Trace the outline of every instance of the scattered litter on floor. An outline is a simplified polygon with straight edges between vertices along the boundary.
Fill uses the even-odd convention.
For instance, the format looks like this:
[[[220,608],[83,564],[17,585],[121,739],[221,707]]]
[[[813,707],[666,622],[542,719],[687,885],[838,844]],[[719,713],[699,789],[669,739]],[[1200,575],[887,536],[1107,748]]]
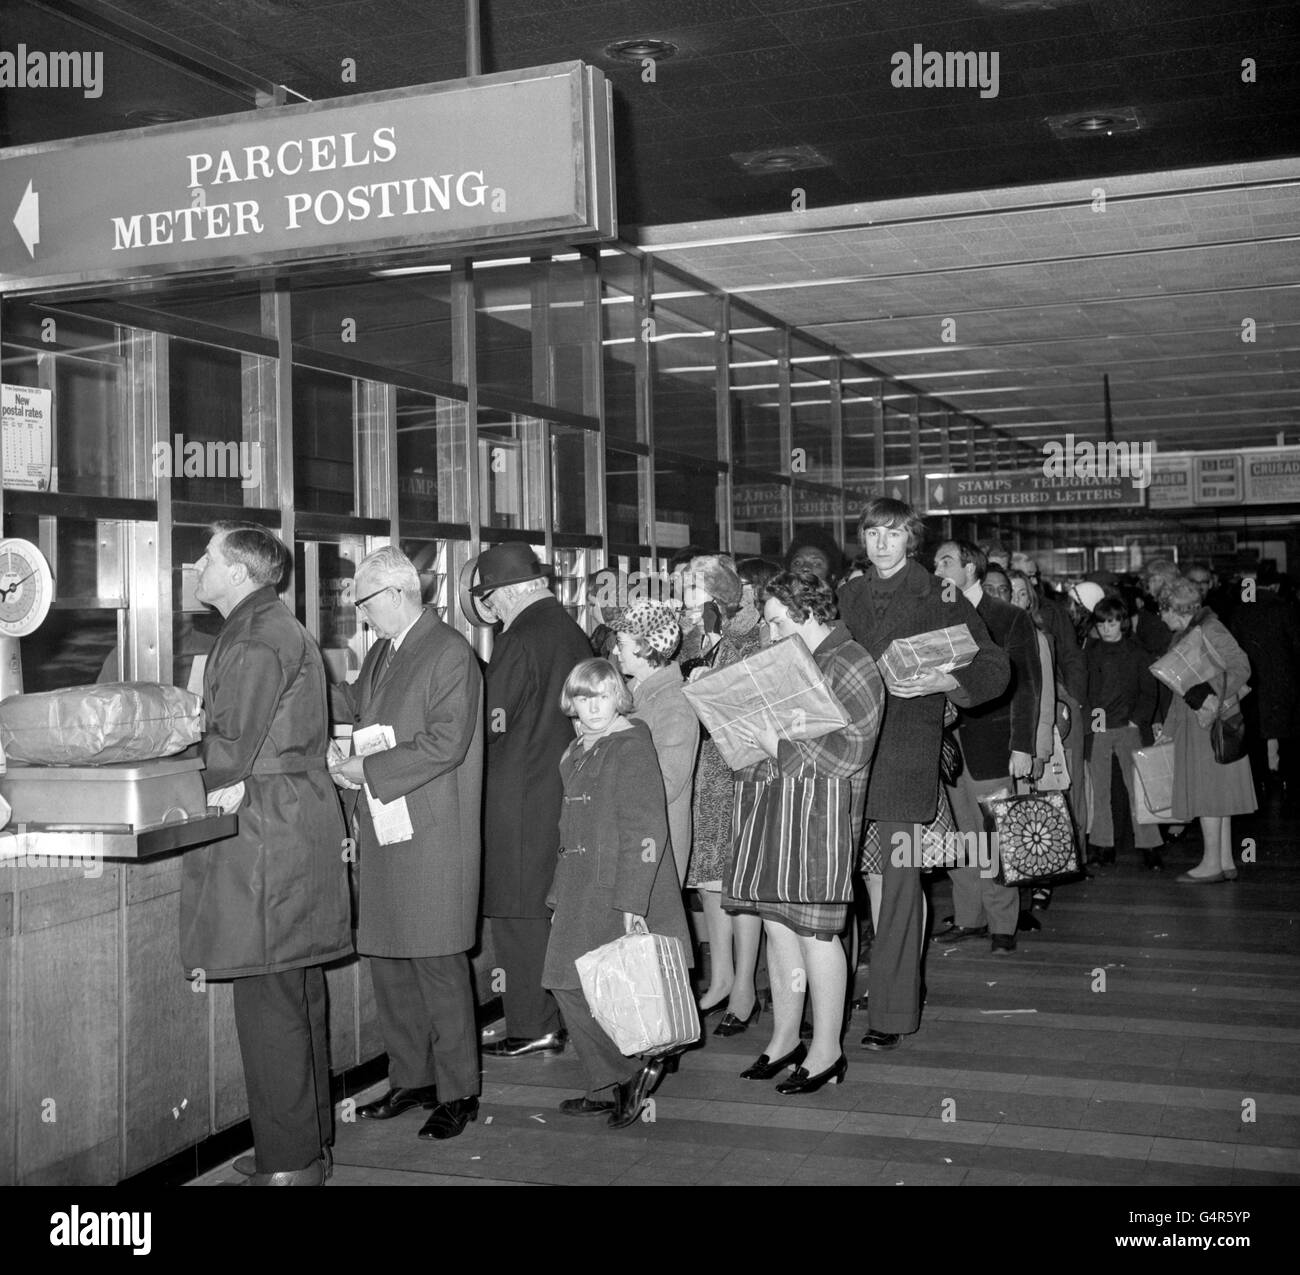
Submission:
[[[537,1114],[533,1114],[530,1118],[539,1122],[540,1123],[546,1123],[545,1119],[541,1116]]]
[[[490,1125],[493,1121],[493,1116],[487,1116],[484,1122],[486,1125]]]
[[[992,987],[997,985],[997,981],[990,981],[985,983],[987,987]]]
[[[998,1014],[1002,1015],[1019,1014],[1030,1014],[1037,1013],[1038,1009],[1008,1009],[1004,1010],[984,1010],[978,1011],[982,1014]]]
[[[953,1163],[952,1159],[947,1157],[943,1157],[944,1163],[949,1164]]]
[[[471,1161],[479,1161],[483,1157],[476,1155],[471,1157]]]
[[[1169,936],[1167,932],[1163,933],[1154,934],[1153,937],[1157,939],[1167,937]]]

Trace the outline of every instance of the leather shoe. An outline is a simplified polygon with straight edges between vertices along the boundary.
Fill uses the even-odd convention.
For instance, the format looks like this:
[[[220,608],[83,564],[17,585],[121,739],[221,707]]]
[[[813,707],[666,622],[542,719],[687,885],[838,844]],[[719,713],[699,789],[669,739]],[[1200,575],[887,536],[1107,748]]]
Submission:
[[[898,1048],[901,1042],[901,1034],[884,1033],[871,1029],[862,1039],[861,1044],[864,1048],[874,1051],[886,1051]]]
[[[839,1084],[844,1080],[847,1070],[847,1058],[842,1054],[829,1068],[812,1075],[802,1066],[796,1067],[788,1078],[777,1085],[776,1092],[785,1095],[814,1093],[827,1084]]]
[[[255,1155],[249,1154],[235,1159],[232,1166],[236,1171],[246,1177],[251,1177],[257,1175],[256,1160]],[[333,1174],[334,1167],[331,1147],[325,1145],[321,1150],[324,1166],[324,1179],[329,1180]]]
[[[652,1059],[628,1080],[615,1086],[614,1093],[614,1109],[607,1121],[609,1127],[619,1129],[630,1125],[636,1121],[647,1098],[662,1075],[663,1063],[661,1059]]]
[[[438,1100],[435,1085],[410,1088],[394,1087],[380,1099],[357,1108],[356,1115],[362,1119],[384,1120],[390,1119],[416,1107],[431,1108],[437,1105]]]
[[[584,1095],[580,1097],[563,1100],[559,1105],[559,1111],[563,1114],[574,1116],[581,1116],[602,1114],[607,1115],[613,1112],[616,1104],[612,1101],[593,1100]]]
[[[319,1158],[304,1168],[291,1171],[281,1171],[269,1173],[255,1173],[247,1178],[241,1185],[246,1187],[255,1186],[322,1186],[325,1180],[324,1169],[324,1160]]]
[[[988,930],[987,925],[978,927],[964,927],[952,922],[946,928],[933,935],[931,941],[936,943],[949,944],[961,942],[969,939],[988,936]]]
[[[724,1015],[712,1034],[722,1037],[726,1037],[742,1033],[757,1020],[761,1013],[761,1002],[756,999],[750,1014],[743,1019],[728,1010]]]
[[[991,940],[991,953],[996,954],[1015,951],[1017,942],[1015,935],[995,934]]]
[[[755,1062],[740,1074],[740,1078],[755,1080],[770,1080],[789,1067],[801,1065],[808,1053],[806,1044],[801,1040],[792,1051],[772,1061],[767,1054],[761,1054]]]
[[[494,1044],[484,1046],[481,1051],[485,1056],[498,1057],[519,1057],[533,1054],[552,1055],[562,1053],[565,1047],[566,1032],[562,1029],[536,1039],[516,1037],[508,1037]]]
[[[463,1132],[467,1124],[476,1119],[479,1109],[479,1100],[475,1095],[438,1104],[420,1130],[417,1136],[424,1139],[443,1140],[453,1138]]]

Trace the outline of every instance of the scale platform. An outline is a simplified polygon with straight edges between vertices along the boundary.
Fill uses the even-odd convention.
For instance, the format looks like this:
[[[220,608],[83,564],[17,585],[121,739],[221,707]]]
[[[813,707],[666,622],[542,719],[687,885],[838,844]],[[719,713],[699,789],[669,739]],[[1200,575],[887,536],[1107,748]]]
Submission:
[[[12,818],[0,834],[0,860],[33,857],[46,858],[139,860],[157,857],[235,835],[238,825],[237,816],[208,807],[201,777],[202,763],[196,759],[165,759],[139,763],[72,767],[11,765],[0,777],[0,793],[12,808]]]
[[[136,828],[126,825],[48,825],[36,823],[11,824],[0,832],[0,861],[15,859],[72,859],[137,861],[151,859],[233,836],[238,830],[237,814],[224,814],[213,807],[208,815]]]

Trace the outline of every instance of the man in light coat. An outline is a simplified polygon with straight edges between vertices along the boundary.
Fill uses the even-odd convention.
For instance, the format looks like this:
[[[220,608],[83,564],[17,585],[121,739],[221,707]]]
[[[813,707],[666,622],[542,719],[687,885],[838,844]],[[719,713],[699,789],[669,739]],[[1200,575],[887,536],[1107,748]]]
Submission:
[[[480,1081],[472,978],[467,952],[476,943],[481,856],[480,818],[483,753],[483,681],[473,650],[465,639],[423,606],[419,574],[401,550],[390,546],[375,550],[357,566],[354,604],[380,639],[368,653],[356,683],[335,688],[335,720],[352,724],[356,732],[370,726],[392,727],[394,746],[336,761],[330,773],[348,792],[349,818],[358,839],[358,950],[369,958],[381,1030],[390,1060],[390,1092],[357,1112],[364,1119],[388,1119],[417,1106],[432,1110],[418,1136],[440,1140],[456,1136],[477,1116]],[[379,803],[405,803],[411,831],[404,839],[381,843],[362,783]]]
[[[249,1185],[322,1185],[332,1133],[324,964],[352,954],[342,815],[326,769],[328,726],[325,673],[319,647],[275,593],[290,558],[283,544],[263,526],[220,521],[198,565],[197,597],[219,611],[225,620],[208,657],[203,681],[207,728],[201,746],[209,804],[238,814],[237,834],[184,855],[180,907],[181,957],[189,978],[233,979],[233,1003],[255,1145]]]

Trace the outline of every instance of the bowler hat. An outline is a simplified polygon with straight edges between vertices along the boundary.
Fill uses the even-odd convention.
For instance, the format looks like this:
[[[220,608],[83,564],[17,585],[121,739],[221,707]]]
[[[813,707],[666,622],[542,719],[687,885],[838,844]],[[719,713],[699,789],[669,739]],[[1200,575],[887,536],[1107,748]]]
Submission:
[[[504,586],[544,577],[546,569],[537,558],[528,544],[521,542],[509,542],[493,546],[477,557],[478,582],[469,590],[474,597],[480,597]]]

